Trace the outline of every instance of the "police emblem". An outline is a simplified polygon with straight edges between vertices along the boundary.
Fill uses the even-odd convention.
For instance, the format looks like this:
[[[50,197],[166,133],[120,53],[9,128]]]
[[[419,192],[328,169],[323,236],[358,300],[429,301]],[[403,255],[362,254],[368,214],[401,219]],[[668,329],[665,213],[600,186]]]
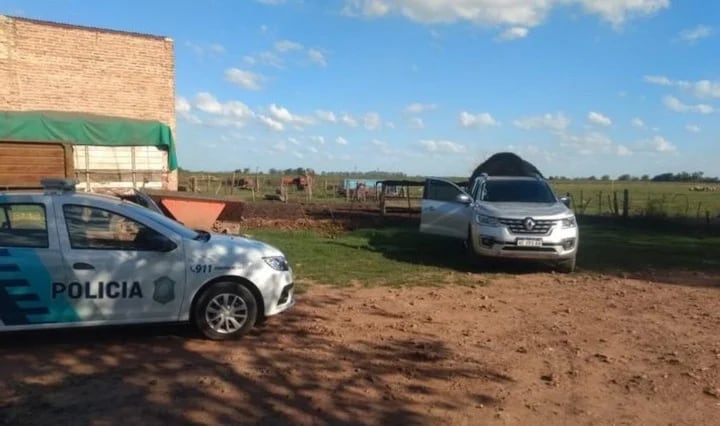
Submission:
[[[154,281],[154,289],[153,300],[157,302],[162,304],[166,304],[174,300],[175,296],[174,288],[175,282],[171,279],[164,276]]]

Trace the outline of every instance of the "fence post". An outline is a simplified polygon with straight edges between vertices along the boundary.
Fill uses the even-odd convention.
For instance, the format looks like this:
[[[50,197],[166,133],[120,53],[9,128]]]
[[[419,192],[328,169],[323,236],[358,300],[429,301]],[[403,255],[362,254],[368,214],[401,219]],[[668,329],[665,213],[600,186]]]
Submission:
[[[628,189],[624,189],[623,194],[623,218],[627,219],[629,216],[629,191]]]
[[[615,216],[619,216],[619,209],[618,200],[617,191],[613,191],[613,211]]]

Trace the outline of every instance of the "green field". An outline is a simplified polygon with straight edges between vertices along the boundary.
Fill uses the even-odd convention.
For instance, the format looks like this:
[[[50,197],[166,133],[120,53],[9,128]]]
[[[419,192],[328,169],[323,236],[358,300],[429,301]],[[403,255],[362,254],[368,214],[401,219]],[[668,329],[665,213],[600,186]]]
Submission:
[[[283,250],[292,262],[299,284],[321,283],[342,286],[353,284],[398,286],[403,285],[438,285],[447,284],[482,285],[490,283],[494,273],[509,273],[526,272],[536,266],[522,265],[515,262],[489,270],[470,264],[465,257],[461,244],[457,241],[420,234],[413,225],[372,229],[360,229],[338,235],[329,236],[310,231],[255,230],[248,232],[254,237],[268,242]],[[642,272],[652,270],[720,271],[720,235],[678,230],[666,230],[662,231],[596,223],[581,223],[581,242],[578,260],[578,271],[618,274]],[[490,272],[479,276],[467,272]]]
[[[576,210],[582,211],[581,202],[587,208],[583,211],[587,214],[604,214],[610,212],[611,202],[614,198],[614,194],[617,193],[618,203],[622,210],[623,191],[628,189],[629,197],[629,214],[634,215],[642,215],[647,214],[653,216],[661,215],[705,218],[706,211],[716,218],[720,212],[720,192],[704,192],[690,191],[693,186],[713,186],[704,184],[671,182],[666,183],[648,182],[567,181],[555,181],[551,183],[556,191],[563,194],[570,193],[574,201]]]

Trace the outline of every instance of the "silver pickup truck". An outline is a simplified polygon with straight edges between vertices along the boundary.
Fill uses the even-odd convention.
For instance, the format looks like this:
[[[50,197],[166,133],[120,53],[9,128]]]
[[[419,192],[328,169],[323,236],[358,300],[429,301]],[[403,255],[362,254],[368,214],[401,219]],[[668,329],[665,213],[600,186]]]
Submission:
[[[559,271],[569,273],[574,271],[579,241],[579,232],[575,216],[570,208],[568,199],[557,197],[546,180],[540,176],[491,176],[482,173],[470,183],[468,192],[452,181],[436,178],[426,179],[422,204],[420,232],[445,236],[465,240],[466,248],[476,258],[510,258],[553,262]]]

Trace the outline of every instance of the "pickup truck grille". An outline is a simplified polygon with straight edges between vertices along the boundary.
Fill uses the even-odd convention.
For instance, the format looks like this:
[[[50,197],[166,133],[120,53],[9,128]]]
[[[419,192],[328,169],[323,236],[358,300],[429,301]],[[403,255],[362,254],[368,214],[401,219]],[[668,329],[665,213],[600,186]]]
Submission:
[[[529,230],[526,226],[526,219],[503,219],[498,220],[504,225],[508,227],[512,234],[525,234],[544,235],[549,233],[555,221],[549,220],[533,220],[534,226]]]

